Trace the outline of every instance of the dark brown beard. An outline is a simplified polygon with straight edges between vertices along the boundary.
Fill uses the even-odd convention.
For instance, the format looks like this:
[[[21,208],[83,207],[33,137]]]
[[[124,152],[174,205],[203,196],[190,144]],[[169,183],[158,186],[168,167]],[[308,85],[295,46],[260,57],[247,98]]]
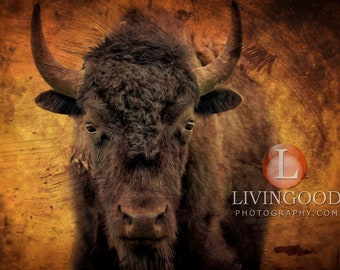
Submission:
[[[173,256],[173,250],[170,244],[164,241],[158,245],[157,248],[143,248],[142,246],[134,249],[127,248],[124,243],[120,244],[118,250],[117,248],[119,259],[119,269],[126,270],[174,270]]]

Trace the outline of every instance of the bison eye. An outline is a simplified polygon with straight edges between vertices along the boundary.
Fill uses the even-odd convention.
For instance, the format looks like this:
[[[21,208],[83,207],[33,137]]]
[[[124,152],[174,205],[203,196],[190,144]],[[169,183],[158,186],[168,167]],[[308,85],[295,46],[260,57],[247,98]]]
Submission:
[[[97,129],[96,128],[92,123],[88,122],[85,124],[85,126],[88,132],[89,133],[91,134],[96,133]]]
[[[194,120],[190,120],[185,124],[185,128],[187,131],[191,131],[193,129],[194,125]]]

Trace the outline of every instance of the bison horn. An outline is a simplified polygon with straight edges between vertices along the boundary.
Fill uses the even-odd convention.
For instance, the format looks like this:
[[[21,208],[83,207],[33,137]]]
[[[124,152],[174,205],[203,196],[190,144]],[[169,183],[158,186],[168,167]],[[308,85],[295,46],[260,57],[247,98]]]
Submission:
[[[31,28],[31,45],[33,57],[36,65],[41,75],[44,79],[55,91],[59,93],[70,97],[75,98],[78,90],[83,82],[84,73],[83,69],[79,71],[68,69],[64,67],[56,61],[47,46],[42,29],[41,19],[40,12],[40,5],[35,3],[34,8],[32,15]]]
[[[212,62],[205,66],[196,68],[193,72],[196,75],[197,81],[201,94],[205,94],[213,90],[214,86],[218,84],[223,83],[232,73],[237,63],[241,53],[242,39],[242,34],[240,12],[237,3],[234,1],[232,1],[231,10],[231,17],[232,31],[224,48],[220,55]]]

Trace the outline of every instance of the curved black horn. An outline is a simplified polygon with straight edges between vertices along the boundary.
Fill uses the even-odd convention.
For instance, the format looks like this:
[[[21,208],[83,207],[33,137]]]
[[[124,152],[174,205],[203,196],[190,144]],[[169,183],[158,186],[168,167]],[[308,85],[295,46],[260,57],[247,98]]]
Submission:
[[[46,44],[42,28],[40,12],[40,5],[35,3],[34,8],[32,15],[31,26],[31,47],[34,60],[37,67],[41,75],[44,79],[55,91],[67,96],[75,98],[78,90],[80,87],[83,81],[84,72],[65,68],[57,62],[51,53]]]
[[[209,64],[203,67],[199,67],[193,70],[193,71],[196,76],[200,91],[201,94],[205,94],[213,90],[214,86],[218,84],[223,83],[232,73],[237,64],[239,58],[241,53],[242,39],[242,29],[240,13],[237,3],[234,1],[232,1],[231,8],[231,26],[232,30],[227,42],[223,50],[219,56],[215,60]]]

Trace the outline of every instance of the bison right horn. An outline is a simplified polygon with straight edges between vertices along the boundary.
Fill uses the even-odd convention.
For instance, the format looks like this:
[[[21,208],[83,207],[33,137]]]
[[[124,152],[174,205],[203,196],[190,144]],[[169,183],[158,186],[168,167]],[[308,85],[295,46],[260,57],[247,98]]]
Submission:
[[[239,58],[241,53],[242,41],[242,30],[240,12],[237,3],[234,1],[232,1],[231,8],[231,19],[232,29],[226,45],[220,55],[212,62],[205,66],[196,68],[193,71],[196,76],[201,95],[205,94],[213,90],[214,86],[223,83],[232,73],[237,64]]]
[[[35,3],[34,8],[32,15],[31,28],[31,45],[33,57],[36,65],[41,75],[48,84],[57,92],[61,94],[65,95],[69,97],[75,98],[80,87],[83,82],[84,72],[83,70],[78,71],[70,69],[64,68],[61,64],[57,62],[51,53],[46,44],[42,28],[40,12],[40,5]]]

